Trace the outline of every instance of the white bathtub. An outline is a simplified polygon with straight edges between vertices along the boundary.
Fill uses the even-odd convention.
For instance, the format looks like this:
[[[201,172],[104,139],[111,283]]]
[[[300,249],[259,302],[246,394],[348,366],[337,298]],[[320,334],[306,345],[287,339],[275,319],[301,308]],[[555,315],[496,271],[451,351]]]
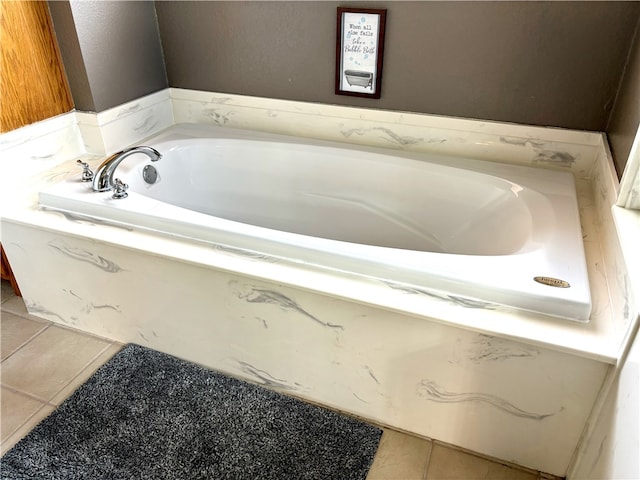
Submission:
[[[109,193],[92,193],[91,185],[78,180],[62,182],[40,193],[40,206],[115,224],[129,226],[216,244],[240,254],[257,254],[373,278],[396,288],[437,296],[471,308],[510,308],[583,322],[589,319],[591,303],[573,175],[567,173],[454,157],[432,156],[217,127],[185,124],[176,126],[144,142],[162,152],[162,160],[152,163],[145,155],[134,155],[124,160],[115,174],[130,186],[128,199],[113,200]],[[143,180],[142,169],[151,163],[157,169],[158,181],[150,185]]]

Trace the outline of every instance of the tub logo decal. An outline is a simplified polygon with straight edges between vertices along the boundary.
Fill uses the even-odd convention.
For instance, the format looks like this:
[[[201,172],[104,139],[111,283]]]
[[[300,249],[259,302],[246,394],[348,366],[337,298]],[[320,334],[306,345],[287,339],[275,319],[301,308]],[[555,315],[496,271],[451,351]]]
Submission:
[[[533,278],[537,282],[549,286],[560,288],[569,288],[570,286],[569,282],[559,279],[551,277],[541,276],[537,276]]]

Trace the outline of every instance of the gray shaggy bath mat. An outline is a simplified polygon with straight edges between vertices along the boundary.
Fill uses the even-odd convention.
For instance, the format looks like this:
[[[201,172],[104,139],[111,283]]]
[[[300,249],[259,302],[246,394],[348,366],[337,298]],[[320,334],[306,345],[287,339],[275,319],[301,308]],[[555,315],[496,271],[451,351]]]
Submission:
[[[130,343],[101,368],[66,401],[1,458],[1,479],[93,479],[227,479],[232,480],[253,479],[365,479],[378,445],[381,433],[379,429],[346,416],[299,401],[264,388],[221,375],[191,363]]]

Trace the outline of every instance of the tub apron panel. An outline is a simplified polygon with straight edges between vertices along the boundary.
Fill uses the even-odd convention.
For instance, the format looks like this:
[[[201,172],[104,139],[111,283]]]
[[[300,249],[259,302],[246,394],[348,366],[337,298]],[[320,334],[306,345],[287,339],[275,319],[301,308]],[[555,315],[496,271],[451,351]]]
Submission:
[[[56,282],[20,282],[30,314],[122,342],[135,342],[277,390],[397,428],[556,475],[564,475],[608,367],[604,363],[346,301],[274,283],[102,243],[6,222],[2,233],[13,240],[5,246],[17,273],[32,278],[57,278]]]

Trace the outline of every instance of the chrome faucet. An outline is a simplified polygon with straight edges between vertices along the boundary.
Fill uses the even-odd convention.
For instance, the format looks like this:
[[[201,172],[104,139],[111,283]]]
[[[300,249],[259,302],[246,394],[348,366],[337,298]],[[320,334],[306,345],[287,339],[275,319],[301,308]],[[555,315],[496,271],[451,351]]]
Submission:
[[[146,154],[153,162],[157,161],[161,158],[161,154],[153,148],[146,146],[136,146],[121,151],[114,154],[104,161],[98,168],[94,176],[92,185],[93,191],[102,192],[113,190],[116,186],[116,182],[114,179],[114,173],[119,164],[128,156],[138,153]]]

